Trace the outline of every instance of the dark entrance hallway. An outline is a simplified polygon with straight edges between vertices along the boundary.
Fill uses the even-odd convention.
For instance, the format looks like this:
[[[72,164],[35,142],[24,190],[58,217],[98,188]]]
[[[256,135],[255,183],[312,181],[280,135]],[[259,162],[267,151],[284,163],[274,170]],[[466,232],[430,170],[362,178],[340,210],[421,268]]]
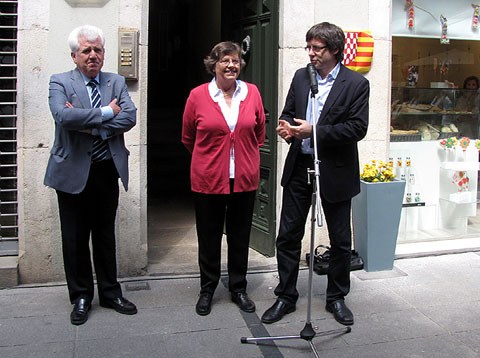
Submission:
[[[262,12],[262,2],[258,0],[247,1],[238,6],[234,1],[211,0],[170,0],[160,1],[150,0],[149,10],[148,105],[147,141],[148,201],[148,238],[149,274],[198,273],[197,244],[194,213],[189,180],[190,155],[181,142],[182,116],[185,103],[191,89],[200,84],[211,80],[204,70],[203,59],[214,44],[222,40],[232,40],[241,42],[246,33],[241,29],[234,30],[233,25],[242,16],[251,16]],[[269,267],[273,261],[251,249],[250,267]],[[257,84],[262,92],[262,86],[254,80],[256,74],[261,73],[251,63],[240,78]],[[268,204],[274,207],[274,202],[268,197],[266,190],[261,190],[260,200],[257,206],[262,213],[270,212],[264,208]],[[263,76],[259,81],[270,83],[275,89],[267,91],[269,97],[276,97],[276,82],[271,80],[264,71]],[[258,64],[263,58],[265,52],[270,63],[273,57],[265,51],[260,51],[260,36],[257,42]],[[249,31],[262,27],[258,16],[254,16]],[[269,167],[261,173],[269,173],[271,182],[274,183],[274,167]],[[277,112],[264,104],[268,116]],[[276,75],[276,61],[271,63]],[[270,194],[276,190],[269,185]],[[260,217],[268,225],[268,218]],[[255,37],[254,33],[247,32],[251,37]],[[275,227],[274,216],[271,227]]]
[[[164,1],[150,0],[149,13],[148,121],[147,125],[148,135],[148,243],[149,273],[154,274],[192,273],[198,271],[196,237],[194,212],[191,197],[189,175],[190,155],[181,142],[182,116],[185,103],[191,89],[209,79],[203,68],[203,57],[209,52],[211,45],[220,40],[220,17],[221,1],[168,0]]]
[[[190,90],[196,86],[209,80],[203,68],[202,59],[209,50],[212,44],[220,39],[219,9],[221,1],[199,1],[185,0],[151,1],[150,3],[149,36],[148,108],[148,196],[151,203],[171,197],[177,198],[189,195],[189,172],[190,156],[181,143],[181,133],[183,109]]]

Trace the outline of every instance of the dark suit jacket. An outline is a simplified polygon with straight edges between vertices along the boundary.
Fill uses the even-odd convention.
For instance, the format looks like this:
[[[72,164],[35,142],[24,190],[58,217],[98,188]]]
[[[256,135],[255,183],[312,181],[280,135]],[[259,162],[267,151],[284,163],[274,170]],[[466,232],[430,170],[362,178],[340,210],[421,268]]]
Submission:
[[[336,79],[327,99],[316,126],[318,145],[318,155],[320,162],[320,191],[322,199],[332,203],[350,199],[360,192],[359,174],[359,166],[357,142],[364,138],[367,132],[369,111],[369,82],[361,75],[341,65]],[[280,118],[289,122],[294,125],[293,118],[306,119],[305,117],[310,87],[309,77],[306,68],[301,68],[295,73],[286,100],[285,106]],[[293,137],[285,164],[281,182],[282,186],[287,185],[293,172],[297,156],[301,148],[301,140]]]
[[[108,142],[109,150],[125,189],[128,190],[128,160],[129,152],[125,146],[123,133],[131,129],[136,123],[136,108],[128,93],[124,77],[113,73],[100,72],[100,89],[102,106],[106,106],[116,97],[121,110],[113,119],[102,121],[101,108],[91,108],[90,97],[82,76],[78,69],[63,73],[52,75],[50,80],[49,97],[49,103],[51,112],[55,121],[55,140],[51,152],[44,181],[45,185],[64,192],[74,194],[81,193],[86,184],[90,170],[93,141],[93,135],[81,132],[79,130],[91,129]],[[74,108],[66,108],[66,101],[70,102]]]

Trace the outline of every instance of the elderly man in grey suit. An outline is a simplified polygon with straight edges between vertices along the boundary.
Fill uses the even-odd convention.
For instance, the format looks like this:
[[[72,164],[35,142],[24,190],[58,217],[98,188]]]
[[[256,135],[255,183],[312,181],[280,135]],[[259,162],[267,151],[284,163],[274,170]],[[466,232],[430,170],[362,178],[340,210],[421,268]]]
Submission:
[[[122,181],[124,188],[128,189],[128,151],[125,146],[123,133],[131,129],[136,123],[136,108],[128,93],[124,77],[112,73],[102,72],[105,39],[102,31],[97,27],[86,25],[73,30],[68,38],[71,56],[76,66],[74,70],[51,76],[48,101],[55,123],[55,138],[45,175],[44,184],[56,190],[58,200],[62,237],[63,258],[70,301],[74,306],[70,317],[72,325],[80,325],[87,321],[94,293],[94,286],[89,244],[91,234],[95,271],[100,305],[124,314],[135,314],[137,310],[135,305],[123,297],[121,287],[117,279],[115,233],[115,218],[118,205],[119,190],[118,177]]]

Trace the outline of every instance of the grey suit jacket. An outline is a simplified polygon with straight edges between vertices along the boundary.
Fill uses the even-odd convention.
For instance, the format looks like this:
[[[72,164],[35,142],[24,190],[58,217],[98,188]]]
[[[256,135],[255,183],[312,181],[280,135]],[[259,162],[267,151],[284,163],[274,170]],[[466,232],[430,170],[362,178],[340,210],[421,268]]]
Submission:
[[[125,190],[128,190],[128,160],[129,152],[125,146],[123,133],[131,129],[136,123],[136,108],[129,95],[124,77],[113,73],[100,72],[100,87],[102,106],[106,106],[116,97],[121,110],[113,119],[102,121],[101,108],[91,108],[89,93],[79,70],[75,69],[64,73],[52,75],[50,80],[49,95],[49,106],[55,122],[55,140],[50,155],[44,180],[44,184],[57,190],[74,194],[82,192],[85,187],[90,170],[92,149],[94,136],[91,134],[80,132],[80,130],[91,129],[93,134],[97,134],[107,141],[109,149]],[[65,106],[66,101],[70,102],[74,108],[69,108]]]

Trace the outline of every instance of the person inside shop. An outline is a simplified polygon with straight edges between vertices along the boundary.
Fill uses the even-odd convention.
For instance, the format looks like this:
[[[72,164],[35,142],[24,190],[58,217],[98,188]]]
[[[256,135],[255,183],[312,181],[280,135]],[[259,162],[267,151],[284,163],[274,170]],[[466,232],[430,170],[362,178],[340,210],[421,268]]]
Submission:
[[[457,125],[461,136],[464,136],[472,138],[478,138],[478,130],[479,125],[478,121],[479,105],[479,96],[478,92],[479,86],[479,79],[475,76],[469,76],[464,80],[463,91],[459,91],[459,96],[456,103],[456,112],[465,112],[470,115],[460,116],[457,120]]]
[[[255,196],[259,184],[260,156],[259,148],[263,145],[265,138],[265,115],[261,97],[258,88],[254,85],[238,79],[244,63],[241,46],[232,42],[220,42],[214,46],[210,53],[204,60],[206,71],[214,77],[210,82],[200,85],[191,91],[186,103],[183,116],[182,142],[192,155],[190,176],[195,208],[200,274],[200,292],[196,308],[197,315],[208,315],[211,311],[212,299],[220,278],[221,270],[221,249],[223,233],[225,229],[228,252],[227,265],[229,281],[228,286],[232,300],[244,312],[255,312],[255,305],[246,292],[247,282],[246,278],[248,262],[249,244]]]
[[[315,129],[318,141],[318,153],[320,172],[320,196],[329,235],[331,250],[326,297],[326,308],[340,324],[352,325],[354,321],[353,314],[344,302],[350,288],[350,267],[352,236],[350,224],[351,199],[360,192],[360,175],[357,142],[364,138],[367,132],[369,113],[369,82],[364,77],[341,64],[344,54],[345,38],[343,30],[334,24],[323,22],[310,28],[306,35],[306,51],[317,72],[318,90],[315,108],[319,112],[314,114],[317,121],[314,127],[310,122],[312,104],[309,75],[306,68],[298,69],[293,78],[277,128],[278,135],[290,143],[281,181],[283,188],[283,199],[279,229],[276,242],[279,282],[274,292],[277,297],[276,301],[261,317],[262,322],[271,323],[281,320],[285,314],[295,311],[298,297],[297,283],[302,242],[307,217],[311,204],[312,186],[307,177],[307,169],[313,169],[313,129]]]
[[[44,184],[56,190],[58,201],[61,228],[64,265],[70,300],[74,307],[70,317],[72,325],[81,325],[87,321],[94,293],[94,283],[89,243],[91,238],[100,305],[123,314],[134,314],[138,312],[135,305],[122,296],[122,290],[117,278],[115,223],[119,194],[119,176],[126,191],[128,187],[128,151],[124,143],[124,134],[136,124],[136,108],[129,95],[124,77],[113,73],[103,72],[105,38],[101,29],[88,25],[75,28],[69,35],[68,42],[76,69],[51,76],[49,90],[49,105],[55,124],[55,138],[45,174]]]

